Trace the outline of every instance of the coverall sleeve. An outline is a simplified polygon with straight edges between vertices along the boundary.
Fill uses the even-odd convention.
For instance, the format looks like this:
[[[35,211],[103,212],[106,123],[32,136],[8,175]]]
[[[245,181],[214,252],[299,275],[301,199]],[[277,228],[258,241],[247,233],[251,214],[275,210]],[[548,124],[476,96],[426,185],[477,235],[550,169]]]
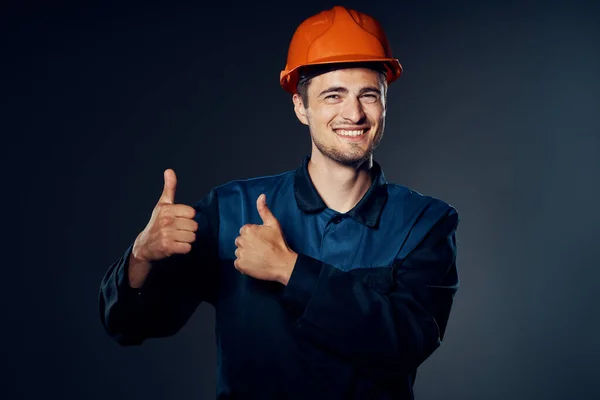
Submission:
[[[128,262],[132,249],[132,243],[125,251],[110,267],[102,279],[99,294],[99,311],[102,324],[108,335],[124,346],[139,345],[146,339],[170,336],[176,333],[184,326],[200,303],[204,301],[214,304],[218,285],[218,205],[216,192],[212,191],[209,195],[193,206],[196,211],[195,219],[198,223],[195,242],[192,243],[192,250],[186,254],[176,254],[153,265],[141,289],[135,289],[129,286],[128,271]]]
[[[356,366],[376,373],[392,374],[413,371],[439,347],[443,338],[453,301],[459,282],[456,264],[456,231],[459,219],[455,210],[450,208],[407,256],[399,260],[390,268],[383,268],[385,279],[366,280],[301,253],[281,298],[285,307],[292,316],[300,336]]]

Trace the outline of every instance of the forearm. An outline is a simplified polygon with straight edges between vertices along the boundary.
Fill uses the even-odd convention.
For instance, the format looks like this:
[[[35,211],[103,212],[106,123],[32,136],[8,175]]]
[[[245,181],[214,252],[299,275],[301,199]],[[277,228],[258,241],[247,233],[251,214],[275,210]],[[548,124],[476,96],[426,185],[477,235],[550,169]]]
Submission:
[[[139,344],[148,338],[163,337],[173,335],[184,325],[200,302],[206,300],[211,301],[214,296],[210,290],[216,283],[210,260],[205,260],[205,265],[198,265],[180,256],[154,264],[146,274],[143,286],[137,288],[130,285],[129,271],[133,268],[128,264],[131,257],[131,246],[108,270],[101,284],[99,303],[101,320],[107,333],[121,344]]]
[[[112,264],[106,273],[101,283],[99,297],[99,308],[101,321],[107,333],[121,344],[138,344],[143,341],[144,337],[135,331],[140,329],[140,316],[143,312],[143,307],[140,290],[130,286],[128,274],[129,270],[129,262],[132,258],[130,246],[123,255]]]
[[[439,346],[438,338],[439,334],[435,320],[419,305],[408,291],[398,290],[390,291],[383,285],[376,287],[348,273],[313,259],[307,260],[305,255],[299,261],[307,264],[298,266],[307,274],[313,274],[314,285],[303,294],[284,292],[284,301],[291,313],[297,319],[296,328],[301,335],[338,355],[364,367],[391,370],[413,370]],[[310,281],[310,277],[296,276],[294,278]]]

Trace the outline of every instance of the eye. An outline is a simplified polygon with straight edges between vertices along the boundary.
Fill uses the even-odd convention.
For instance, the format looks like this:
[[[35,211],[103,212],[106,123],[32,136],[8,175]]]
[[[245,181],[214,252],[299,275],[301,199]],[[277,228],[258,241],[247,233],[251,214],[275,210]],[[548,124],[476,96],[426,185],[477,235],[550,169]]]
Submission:
[[[339,97],[339,95],[337,94],[332,94],[328,95],[324,98],[327,99],[338,99]]]
[[[362,97],[365,101],[370,103],[378,101],[379,97],[377,94],[369,93],[368,94],[364,94]]]

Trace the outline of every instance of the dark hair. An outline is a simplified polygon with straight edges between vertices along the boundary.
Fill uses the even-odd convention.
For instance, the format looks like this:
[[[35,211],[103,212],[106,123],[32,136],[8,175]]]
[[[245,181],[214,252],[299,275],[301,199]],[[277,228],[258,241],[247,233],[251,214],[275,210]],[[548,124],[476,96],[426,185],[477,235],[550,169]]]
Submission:
[[[308,88],[310,83],[313,78],[324,73],[340,69],[351,68],[367,68],[372,69],[380,73],[380,78],[383,84],[386,82],[387,73],[387,69],[384,63],[380,62],[349,62],[345,63],[341,63],[323,64],[306,66],[299,69],[299,78],[296,90],[301,98],[305,108],[308,107]]]

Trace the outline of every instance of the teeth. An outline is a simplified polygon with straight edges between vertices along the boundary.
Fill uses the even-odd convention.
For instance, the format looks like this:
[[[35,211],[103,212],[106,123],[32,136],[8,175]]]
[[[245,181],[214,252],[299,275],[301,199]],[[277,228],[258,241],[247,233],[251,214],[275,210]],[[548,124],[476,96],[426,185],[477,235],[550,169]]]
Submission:
[[[341,135],[348,136],[358,136],[364,133],[366,131],[364,130],[338,130],[337,133]]]

